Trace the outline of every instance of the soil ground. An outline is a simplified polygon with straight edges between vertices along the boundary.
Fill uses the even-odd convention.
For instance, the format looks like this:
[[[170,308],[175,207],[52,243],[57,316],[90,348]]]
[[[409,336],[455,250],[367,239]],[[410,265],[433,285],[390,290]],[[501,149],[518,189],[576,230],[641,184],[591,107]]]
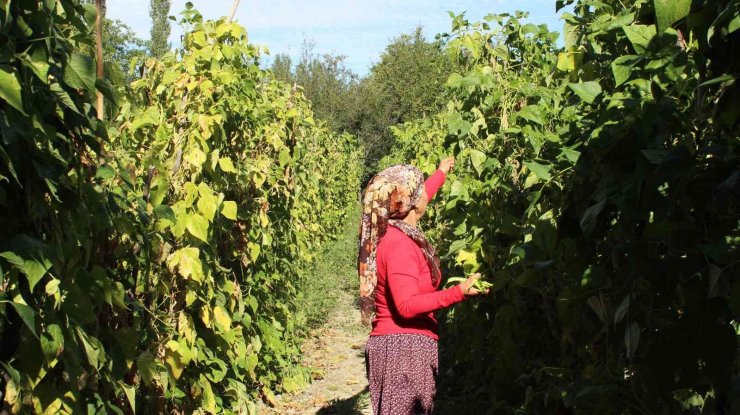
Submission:
[[[311,333],[308,340],[302,345],[304,365],[312,369],[313,382],[304,389],[292,395],[286,394],[277,397],[277,405],[272,408],[266,407],[260,408],[260,414],[279,415],[326,415],[330,414],[345,415],[372,415],[367,386],[364,357],[364,349],[367,338],[367,328],[362,327],[359,320],[359,311],[353,304],[354,297],[348,292],[338,291],[336,295],[336,305],[330,312],[325,323]]]

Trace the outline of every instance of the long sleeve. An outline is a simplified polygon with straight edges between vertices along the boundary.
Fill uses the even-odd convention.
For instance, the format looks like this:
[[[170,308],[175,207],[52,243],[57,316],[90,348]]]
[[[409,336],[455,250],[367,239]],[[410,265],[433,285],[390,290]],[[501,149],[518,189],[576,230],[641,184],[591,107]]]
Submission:
[[[434,196],[441,186],[444,184],[446,176],[441,170],[437,169],[432,175],[428,177],[424,184],[426,192],[428,196],[428,202],[431,202]]]
[[[426,314],[447,307],[464,300],[464,295],[460,287],[456,286],[443,290],[423,293],[420,288],[418,260],[409,246],[396,248],[387,260],[387,271],[388,287],[400,316],[407,319]]]

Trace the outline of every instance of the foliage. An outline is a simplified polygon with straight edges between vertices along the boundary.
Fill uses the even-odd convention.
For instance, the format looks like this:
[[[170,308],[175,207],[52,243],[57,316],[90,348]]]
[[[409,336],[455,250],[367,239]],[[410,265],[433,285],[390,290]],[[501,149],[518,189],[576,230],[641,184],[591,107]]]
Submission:
[[[297,322],[305,318],[306,324],[298,324],[307,328],[315,328],[326,322],[327,315],[336,307],[337,299],[344,293],[356,293],[359,288],[356,268],[358,239],[357,224],[359,216],[359,206],[355,205],[347,209],[347,215],[348,219],[344,225],[337,230],[340,231],[339,238],[326,244],[325,250],[320,253],[320,260],[314,262],[306,274],[305,281],[301,286],[296,298]]]
[[[356,133],[362,140],[366,149],[368,166],[375,168],[377,161],[388,153],[395,139],[388,127],[437,113],[443,106],[444,83],[454,67],[443,52],[441,41],[426,41],[421,27],[417,27],[412,33],[400,35],[389,43],[377,63],[372,66],[369,76],[363,80],[360,90],[361,100],[364,104],[358,117]]]
[[[169,15],[171,4],[171,0],[150,0],[150,7],[149,12],[152,22],[152,26],[150,32],[151,36],[150,40],[149,49],[152,56],[160,58],[170,50],[169,38],[171,31]]]
[[[122,76],[129,81],[134,81],[134,76],[130,73],[131,63],[136,59],[143,59],[147,53],[147,43],[136,35],[128,25],[121,21],[116,19],[115,20],[105,19],[103,27],[103,38],[104,56],[107,62],[113,63],[116,71],[121,73],[119,77],[114,74],[106,78],[111,78],[116,79]]]
[[[281,54],[277,55],[271,67],[272,72],[276,79],[302,87],[304,93],[311,103],[313,111],[332,128],[339,131],[351,132],[351,125],[355,110],[357,75],[345,66],[345,56],[326,53],[319,55],[314,50],[315,45],[311,42],[304,41],[300,61],[293,67],[290,56]]]
[[[738,100],[736,51],[740,18],[737,1],[664,2],[659,0],[623,2],[582,0],[574,3],[574,14],[566,14],[565,49],[555,46],[556,35],[543,26],[519,23],[526,15],[488,15],[484,22],[471,23],[462,15],[455,16],[446,49],[459,67],[447,80],[448,107],[432,119],[410,123],[396,130],[398,144],[384,165],[408,159],[429,172],[444,153],[454,153],[458,163],[446,186],[444,205],[431,212],[432,236],[442,241],[449,273],[478,270],[495,284],[491,298],[463,304],[447,315],[440,355],[448,368],[441,387],[457,411],[488,413],[565,413],[592,414],[715,413],[737,411],[737,333],[740,310],[740,280],[738,276]]]
[[[0,147],[0,225],[0,325],[3,407],[13,413],[255,413],[254,399],[272,399],[274,391],[290,391],[306,380],[306,372],[297,366],[300,321],[296,321],[295,297],[316,254],[345,218],[346,207],[355,202],[362,161],[351,136],[337,134],[316,122],[304,96],[287,85],[270,79],[257,65],[259,51],[247,42],[245,29],[222,20],[205,22],[189,4],[182,21],[190,28],[178,52],[146,61],[146,75],[132,84],[133,97],[117,102],[121,113],[107,128],[96,120],[91,99],[97,86],[111,101],[118,96],[108,82],[96,80],[92,60],[72,52],[86,42],[95,13],[70,0],[51,2],[13,2],[0,9],[2,46],[0,108],[2,139]]]
[[[360,78],[345,66],[345,56],[314,53],[314,43],[304,42],[300,61],[295,66],[288,55],[278,54],[272,62],[271,71],[275,78],[301,87],[309,100],[318,118],[324,120],[334,129],[356,135],[365,150],[365,163],[368,172],[376,170],[378,160],[387,154],[394,141],[391,126],[435,113],[442,108],[444,83],[452,69],[451,63],[442,50],[442,43],[438,41],[428,42],[424,37],[422,29],[418,27],[411,34],[402,34],[391,41],[367,76]]]
[[[399,35],[387,45],[378,62],[371,67],[371,80],[377,84],[389,101],[388,105],[392,108],[391,115],[396,123],[411,120],[433,114],[440,110],[444,103],[443,98],[444,84],[452,69],[452,65],[443,52],[441,42],[436,41],[432,42],[425,40],[422,27],[417,27],[412,33]]]

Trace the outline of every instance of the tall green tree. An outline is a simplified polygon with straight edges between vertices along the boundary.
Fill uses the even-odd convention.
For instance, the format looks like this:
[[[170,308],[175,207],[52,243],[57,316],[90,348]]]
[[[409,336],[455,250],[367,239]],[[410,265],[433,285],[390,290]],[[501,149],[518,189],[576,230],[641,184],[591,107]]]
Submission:
[[[442,43],[437,41],[429,41],[425,39],[422,27],[417,27],[412,33],[400,35],[388,45],[378,61],[371,69],[370,81],[376,83],[385,96],[395,122],[399,123],[436,113],[441,108],[445,82],[451,72],[452,66],[442,49]]]
[[[379,60],[370,70],[370,74],[363,79],[358,91],[357,101],[361,107],[355,117],[355,130],[365,148],[366,162],[371,172],[378,160],[388,153],[395,140],[390,127],[433,114],[441,109],[445,82],[452,71],[453,66],[450,60],[444,52],[442,42],[426,40],[422,27],[417,27],[412,33],[400,35],[389,43]]]
[[[103,26],[103,44],[104,54],[106,61],[114,65],[113,71],[121,73],[110,74],[111,81],[117,81],[123,76],[130,81],[132,77],[129,70],[132,60],[136,57],[145,56],[147,53],[147,42],[137,36],[130,27],[123,22],[117,19],[105,19]]]
[[[150,16],[152,20],[150,51],[153,56],[160,57],[170,50],[168,40],[171,30],[169,19],[169,13],[171,5],[171,0],[151,0],[150,5]]]
[[[271,66],[271,71],[275,79],[302,87],[304,93],[311,102],[313,109],[318,117],[328,123],[333,129],[345,132],[356,133],[354,127],[357,110],[355,106],[357,101],[355,97],[359,80],[358,76],[345,65],[345,56],[327,53],[321,54],[315,52],[315,46],[313,42],[307,40],[303,42],[301,58],[294,67],[290,57],[285,54],[278,54]]]

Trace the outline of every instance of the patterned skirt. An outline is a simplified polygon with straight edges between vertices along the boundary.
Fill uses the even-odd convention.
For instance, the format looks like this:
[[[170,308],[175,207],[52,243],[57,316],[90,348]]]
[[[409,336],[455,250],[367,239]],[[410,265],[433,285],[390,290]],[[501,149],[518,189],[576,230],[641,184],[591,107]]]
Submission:
[[[365,356],[367,373],[374,415],[405,415],[432,414],[433,402],[436,391],[436,381],[438,370],[438,348],[437,341],[427,336],[416,334],[391,334],[387,335],[370,336],[366,346]]]

